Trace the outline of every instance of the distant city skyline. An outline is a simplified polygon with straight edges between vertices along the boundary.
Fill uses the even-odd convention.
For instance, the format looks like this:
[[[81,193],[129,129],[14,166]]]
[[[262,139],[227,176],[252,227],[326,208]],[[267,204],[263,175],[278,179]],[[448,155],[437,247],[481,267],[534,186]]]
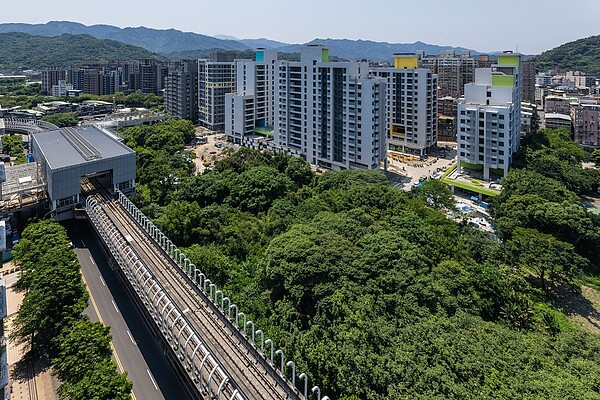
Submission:
[[[4,5],[0,23],[44,23],[54,20],[78,22],[86,25],[103,24],[125,27],[143,26],[158,29],[175,29],[213,36],[228,35],[242,39],[265,38],[291,43],[305,43],[315,38],[358,39],[397,43],[409,43],[421,41],[431,44],[470,48],[482,52],[517,50],[525,54],[536,54],[574,40],[599,34],[597,18],[600,13],[600,2],[596,0],[579,0],[575,6],[558,0],[535,1],[531,0],[506,0],[502,2],[426,0],[408,5],[400,1],[378,0],[367,2],[355,0],[338,1],[306,0],[301,3],[271,0],[248,1],[232,0],[226,3],[216,2],[191,2],[183,0],[132,2],[106,0],[102,2],[75,2],[63,7],[48,7],[45,1],[29,0],[26,6],[14,2]]]

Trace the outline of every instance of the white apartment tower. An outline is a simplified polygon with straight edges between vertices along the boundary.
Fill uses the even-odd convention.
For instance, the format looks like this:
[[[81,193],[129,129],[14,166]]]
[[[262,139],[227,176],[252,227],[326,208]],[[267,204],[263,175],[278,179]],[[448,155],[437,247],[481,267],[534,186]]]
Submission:
[[[489,180],[491,175],[500,176],[505,176],[512,161],[512,154],[518,150],[520,144],[521,92],[521,54],[506,52],[498,57],[498,63],[489,68],[477,68],[475,74],[475,82],[466,84],[464,99],[460,99],[457,110],[458,128],[458,167],[461,172],[463,168],[474,169],[482,169],[484,179]]]
[[[258,49],[256,53],[256,61],[246,60],[236,60],[234,64],[235,76],[234,92],[225,95],[225,132],[230,142],[249,145],[248,139],[255,135],[255,129],[264,129],[272,131],[274,123],[275,86],[278,70],[277,52],[273,50]]]
[[[310,163],[332,170],[349,169],[379,169],[381,161],[386,159],[385,130],[385,80],[369,76],[369,66],[367,62],[329,62],[328,49],[319,45],[309,45],[302,48],[300,62],[283,61],[278,63],[279,67],[275,99],[274,137],[275,145],[293,153],[302,155]]]
[[[418,59],[416,55],[407,55],[399,54],[394,56],[394,68],[372,68],[371,74],[384,79],[387,86],[387,103],[386,122],[388,146],[390,150],[422,156],[437,144],[438,115],[437,110],[437,76],[428,69],[418,68]]]

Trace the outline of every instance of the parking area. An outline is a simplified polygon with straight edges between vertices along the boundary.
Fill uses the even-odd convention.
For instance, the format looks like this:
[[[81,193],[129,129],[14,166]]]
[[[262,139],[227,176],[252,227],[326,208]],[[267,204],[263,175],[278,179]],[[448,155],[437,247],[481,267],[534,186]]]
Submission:
[[[424,179],[434,178],[440,178],[443,172],[456,162],[456,149],[449,146],[434,151],[428,156],[422,160],[415,157],[405,157],[394,152],[388,152],[388,169],[392,175],[391,182],[393,186],[401,188],[405,190],[409,190],[414,186]]]

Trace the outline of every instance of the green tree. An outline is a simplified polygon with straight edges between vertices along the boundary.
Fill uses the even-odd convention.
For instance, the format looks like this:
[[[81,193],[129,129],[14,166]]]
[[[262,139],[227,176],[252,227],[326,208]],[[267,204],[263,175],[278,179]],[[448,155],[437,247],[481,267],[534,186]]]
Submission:
[[[559,241],[553,236],[549,234],[544,234],[534,229],[518,228],[513,233],[512,237],[506,244],[507,250],[514,264],[519,264],[536,272],[540,278],[542,289],[546,290],[550,289],[546,286],[546,279],[549,278],[552,287],[557,283],[565,283],[571,285],[576,274],[585,264],[585,260],[575,252],[574,248],[571,244]]]
[[[451,210],[455,208],[455,200],[453,194],[448,187],[448,186],[439,180],[433,179],[429,179],[419,188],[413,189],[417,197],[431,206],[438,209],[442,209]]]
[[[229,196],[227,202],[244,210],[256,213],[267,210],[274,200],[283,196],[292,189],[293,183],[290,178],[271,167],[259,166],[246,170],[234,179],[231,186],[231,191]]]
[[[117,373],[116,366],[111,360],[104,360],[88,372],[82,379],[75,382],[66,382],[62,384],[59,390],[59,395],[60,399],[69,400],[129,400],[131,396],[132,383],[127,378],[126,373]]]
[[[25,149],[23,144],[23,140],[21,135],[2,135],[2,148],[4,153],[9,155],[15,159],[16,164],[22,164],[27,162],[27,158],[25,154]]]
[[[600,168],[600,149],[596,149],[591,153],[590,158],[590,159],[594,164],[595,162],[596,167]]]
[[[78,125],[79,120],[77,117],[76,113],[54,113],[56,114],[45,115],[42,120],[52,123],[60,128],[65,127],[70,127]]]
[[[87,319],[81,319],[62,331],[54,340],[58,349],[58,354],[52,361],[54,371],[62,381],[71,382],[77,382],[81,380],[95,368],[104,362],[111,359],[112,353],[110,346],[111,337],[109,328],[98,322],[92,322]]]

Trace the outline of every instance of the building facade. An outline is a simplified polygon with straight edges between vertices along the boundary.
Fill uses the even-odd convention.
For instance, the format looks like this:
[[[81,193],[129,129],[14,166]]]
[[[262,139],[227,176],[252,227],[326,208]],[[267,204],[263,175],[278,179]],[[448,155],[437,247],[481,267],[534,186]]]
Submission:
[[[458,130],[458,167],[461,172],[464,168],[482,170],[483,178],[487,180],[493,175],[498,176],[506,176],[513,154],[520,146],[521,92],[521,54],[507,52],[498,56],[498,63],[489,68],[480,68],[476,70],[475,82],[465,85],[465,96],[459,102],[457,110]]]
[[[220,61],[217,56],[216,60],[207,60],[203,59],[198,61],[198,119],[199,123],[210,130],[222,132],[225,131],[225,95],[232,92],[234,87],[234,62],[226,61]]]
[[[583,104],[576,104],[571,107],[571,114],[573,134],[574,141],[583,145],[595,147],[600,146],[600,130],[599,126],[600,120],[600,105],[596,104]]]
[[[52,86],[52,89],[51,93],[52,97],[65,97],[68,95],[68,91],[73,89],[73,85],[66,82],[66,80],[59,80],[57,84]]]
[[[534,102],[536,98],[536,64],[532,59],[527,61],[522,61],[522,71],[521,76],[522,82],[521,86],[522,96],[523,100],[530,102]]]
[[[318,45],[309,45],[302,48],[300,62],[283,61],[279,63],[277,84],[275,98],[274,139],[275,145],[293,153],[300,154],[310,163],[332,170],[351,169],[378,169],[382,161],[386,159],[385,129],[385,94],[386,84],[384,79],[369,77],[369,64],[365,62],[329,62],[328,49]]]
[[[164,99],[167,113],[173,115],[196,122],[198,118],[197,93],[198,93],[198,65],[197,61],[182,61],[173,66],[170,70],[165,79]]]
[[[41,76],[42,82],[41,87],[42,93],[47,94],[52,94],[52,86],[58,85],[59,81],[66,81],[66,70],[63,68],[48,68],[41,71]]]
[[[279,69],[276,50],[257,49],[255,61],[245,60],[236,60],[235,65],[235,86],[233,92],[225,95],[225,132],[229,141],[239,144],[250,145],[255,135],[255,130],[272,131],[274,126],[275,104],[275,90]]]
[[[413,55],[396,55],[394,61],[394,68],[371,68],[371,74],[385,80],[386,84],[386,129],[388,146],[390,150],[413,154],[421,156],[427,154],[437,144],[438,124],[437,91],[438,83],[437,76],[427,69],[419,68],[417,56]]]
[[[437,56],[426,56],[420,59],[419,67],[428,69],[434,74],[438,75],[438,95],[440,98],[450,96],[455,98],[462,97],[464,93],[464,85],[474,81],[474,75],[477,64],[477,60],[471,56],[469,52],[465,51],[457,54],[453,51],[446,51]]]

